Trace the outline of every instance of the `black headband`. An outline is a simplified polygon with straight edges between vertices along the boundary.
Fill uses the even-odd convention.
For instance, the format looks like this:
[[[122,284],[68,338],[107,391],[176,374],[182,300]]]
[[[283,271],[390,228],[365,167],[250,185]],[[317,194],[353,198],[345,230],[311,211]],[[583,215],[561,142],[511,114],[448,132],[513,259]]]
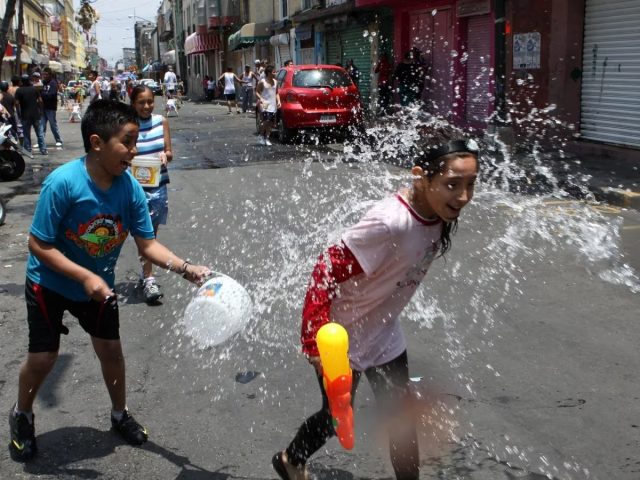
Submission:
[[[468,153],[477,157],[479,153],[479,145],[472,139],[465,140],[453,140],[439,146],[428,149],[422,157],[418,160],[417,165],[421,166],[428,165],[439,157],[453,153]]]

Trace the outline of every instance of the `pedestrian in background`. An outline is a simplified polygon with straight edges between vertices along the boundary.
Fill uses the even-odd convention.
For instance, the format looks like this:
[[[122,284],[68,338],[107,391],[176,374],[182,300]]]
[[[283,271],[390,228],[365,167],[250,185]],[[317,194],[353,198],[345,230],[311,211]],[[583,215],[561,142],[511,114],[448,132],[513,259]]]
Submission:
[[[17,137],[18,135],[17,129],[16,110],[15,105],[16,101],[13,95],[9,93],[9,84],[3,80],[0,84],[0,102],[4,108],[7,112],[8,116],[7,121],[11,124],[13,133]]]
[[[29,75],[23,75],[21,79],[21,86],[17,89],[15,98],[18,106],[19,116],[21,120],[24,138],[23,139],[23,146],[26,151],[32,153],[31,132],[32,126],[35,131],[40,152],[43,155],[48,155],[43,133],[40,124],[42,113],[42,100],[39,92],[31,83]]]
[[[232,114],[232,105],[236,109],[236,113],[240,114],[240,111],[237,106],[236,98],[236,94],[235,81],[242,85],[242,80],[234,73],[232,67],[227,67],[227,71],[219,77],[218,82],[224,86],[224,90],[223,92],[224,96],[227,101],[227,105],[229,110],[227,114]]]
[[[211,101],[215,98],[215,94],[216,82],[211,76],[207,75],[205,77],[205,85],[206,99],[207,101]]]
[[[46,140],[47,123],[49,123],[52,131],[57,149],[63,149],[63,143],[57,123],[57,107],[58,83],[49,67],[43,68],[43,85],[41,93],[43,112],[40,125],[42,131],[41,136]]]
[[[97,71],[90,71],[87,76],[91,83],[89,90],[89,96],[90,104],[102,98],[102,91],[101,82],[99,81]]]
[[[379,113],[381,115],[386,115],[389,111],[392,93],[392,78],[393,68],[386,53],[382,53],[375,66],[374,73],[378,73],[378,81],[379,103],[380,108]]]
[[[401,106],[407,106],[414,103],[419,99],[423,88],[424,78],[420,65],[415,62],[413,52],[410,51],[405,53],[402,62],[398,64],[394,72],[394,79],[397,84],[397,89],[400,99]]]
[[[58,167],[44,180],[28,237],[29,255],[27,265],[25,290],[28,332],[28,352],[19,372],[17,401],[11,409],[9,417],[10,437],[9,448],[12,459],[28,462],[37,452],[33,405],[39,389],[54,367],[59,354],[61,334],[69,334],[69,328],[63,324],[63,314],[68,310],[86,333],[100,363],[102,376],[111,401],[111,427],[130,444],[139,445],[148,440],[147,430],[129,413],[126,401],[126,371],[120,335],[118,301],[114,289],[116,264],[123,244],[130,232],[139,251],[156,264],[179,274],[193,283],[201,284],[211,271],[206,267],[193,265],[173,253],[155,239],[143,191],[127,169],[136,153],[137,121],[133,108],[120,102],[96,101],[89,108],[82,121],[81,130],[86,155]]]
[[[158,187],[143,187],[153,227],[154,234],[157,238],[158,226],[166,224],[168,216],[168,190],[167,186],[170,182],[168,170],[168,164],[173,158],[171,143],[171,138],[168,120],[161,115],[153,114],[154,106],[154,95],[152,90],[145,85],[138,85],[133,90],[131,96],[131,104],[135,111],[139,122],[139,133],[136,147],[139,155],[147,155],[158,156],[161,161],[160,181]],[[155,304],[163,295],[153,275],[152,262],[141,256],[142,266],[142,272],[140,282],[143,292],[145,302],[151,305]]]
[[[347,63],[345,68],[350,77],[355,85],[358,87],[359,86],[360,76],[360,72],[359,70],[354,63],[353,59],[348,59]]]
[[[321,326],[332,321],[342,325],[349,334],[349,359],[353,375],[351,398],[352,403],[360,379],[364,373],[370,383],[389,435],[389,453],[397,480],[418,480],[420,461],[415,419],[406,412],[412,398],[408,365],[407,344],[398,318],[422,282],[433,260],[449,250],[460,212],[472,198],[479,167],[477,143],[455,136],[447,136],[432,143],[433,138],[424,142],[413,162],[411,185],[380,201],[356,224],[343,233],[341,242],[328,248],[316,264],[305,297],[302,316],[302,349],[308,361],[314,368],[322,399],[322,408],[303,423],[287,448],[274,456],[271,463],[282,479],[307,479],[306,462],[336,433],[323,380],[323,370],[316,342],[316,335]]]
[[[265,67],[265,79],[259,81],[256,90],[256,96],[260,104],[260,112],[261,116],[260,133],[258,144],[261,145],[271,146],[272,145],[269,139],[272,130],[275,124],[276,113],[281,104],[279,95],[277,91],[277,83],[273,75],[274,69],[273,65]]]
[[[165,72],[163,82],[164,80],[165,92],[167,98],[172,98],[174,97],[177,84],[177,79],[176,75],[173,71],[173,68],[170,64],[167,68],[167,72]]]
[[[253,100],[255,88],[259,79],[257,75],[252,71],[250,66],[246,65],[241,79],[242,81],[242,93],[243,97],[242,102],[242,112],[245,113],[250,109],[253,109]]]

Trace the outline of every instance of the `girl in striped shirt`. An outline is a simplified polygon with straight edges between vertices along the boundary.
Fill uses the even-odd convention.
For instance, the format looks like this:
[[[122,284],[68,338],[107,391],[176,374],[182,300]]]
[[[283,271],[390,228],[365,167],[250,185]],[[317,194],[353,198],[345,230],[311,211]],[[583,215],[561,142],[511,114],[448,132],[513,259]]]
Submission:
[[[139,122],[139,134],[136,146],[139,155],[158,155],[162,163],[160,183],[158,187],[144,187],[156,238],[159,224],[166,224],[168,213],[168,200],[167,185],[170,181],[167,166],[172,159],[171,142],[168,120],[161,115],[153,114],[154,104],[154,95],[151,89],[144,85],[139,85],[132,89],[130,96],[131,104],[137,114]],[[145,300],[148,304],[155,304],[163,295],[153,277],[152,266],[151,262],[143,258],[142,277],[141,281]]]

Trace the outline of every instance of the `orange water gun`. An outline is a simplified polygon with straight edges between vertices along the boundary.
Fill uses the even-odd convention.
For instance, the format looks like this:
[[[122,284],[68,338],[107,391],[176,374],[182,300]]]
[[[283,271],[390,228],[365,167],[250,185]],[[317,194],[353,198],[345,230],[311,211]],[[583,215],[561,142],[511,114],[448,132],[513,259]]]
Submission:
[[[336,323],[327,323],[318,330],[316,341],[323,370],[323,381],[326,393],[328,397],[330,411],[333,418],[333,425],[341,445],[347,450],[351,450],[354,445],[353,414],[351,403],[352,374],[347,353],[349,342],[347,331],[340,325]]]

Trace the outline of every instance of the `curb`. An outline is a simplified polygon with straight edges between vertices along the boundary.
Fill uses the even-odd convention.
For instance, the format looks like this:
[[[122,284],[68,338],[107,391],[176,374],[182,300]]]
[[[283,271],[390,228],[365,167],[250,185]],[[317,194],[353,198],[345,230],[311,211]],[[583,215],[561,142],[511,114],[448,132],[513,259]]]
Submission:
[[[631,208],[640,210],[640,192],[635,192],[628,190],[617,188],[607,187],[603,188],[597,187],[592,187],[592,191],[598,200],[604,201],[612,205],[625,208]]]

